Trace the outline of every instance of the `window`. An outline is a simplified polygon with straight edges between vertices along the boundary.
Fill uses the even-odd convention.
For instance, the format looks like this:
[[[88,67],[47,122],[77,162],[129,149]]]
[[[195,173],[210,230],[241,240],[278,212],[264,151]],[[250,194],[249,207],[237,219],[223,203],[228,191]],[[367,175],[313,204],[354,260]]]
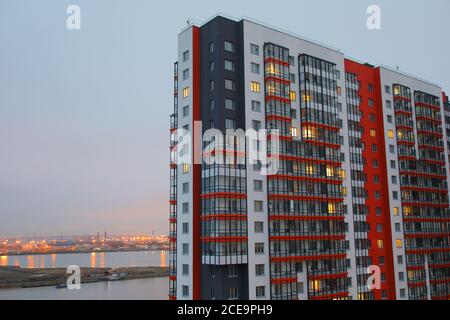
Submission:
[[[263,211],[263,201],[255,200],[254,203],[254,211],[258,213],[264,212]]]
[[[383,225],[381,224],[377,224],[377,232],[381,233],[382,231],[383,233]]]
[[[188,297],[189,295],[189,286],[183,285],[182,288],[182,294],[184,297]]]
[[[255,243],[255,254],[264,254],[264,243]]]
[[[260,65],[256,63],[251,63],[251,72],[256,74],[260,74]]]
[[[183,72],[183,80],[185,80],[189,79],[189,69],[185,69]]]
[[[214,110],[215,105],[215,101],[211,99],[210,102],[210,109],[211,111]]]
[[[396,232],[400,232],[401,231],[401,227],[400,223],[395,223],[395,230]]]
[[[399,255],[397,257],[397,263],[400,265],[404,264],[403,263],[403,256]]]
[[[398,276],[399,274],[399,279],[400,281],[404,281],[404,273],[403,272],[399,272]]]
[[[392,184],[396,185],[397,183],[397,176],[391,176],[391,180]]]
[[[296,65],[295,64],[295,58],[293,56],[289,56],[288,60],[289,58],[289,64],[292,66]]]
[[[337,86],[336,91],[338,96],[341,96],[341,87],[339,86]]]
[[[374,175],[373,178],[373,183],[375,184],[379,184],[379,176],[378,175]]]
[[[183,91],[183,98],[189,97],[190,93],[190,88],[188,87],[184,87],[182,93]]]
[[[184,52],[183,53],[183,62],[185,62],[189,60],[189,50],[188,50]]]
[[[377,216],[381,216],[382,212],[381,208],[380,207],[376,207],[376,214]]]
[[[392,107],[392,105],[390,100],[386,100],[386,108],[391,109]]]
[[[238,270],[237,265],[228,265],[228,277],[230,278],[237,277],[238,275]]]
[[[184,255],[188,255],[189,253],[189,244],[187,243],[183,243],[182,246],[182,254]]]
[[[253,100],[252,103],[252,111],[259,112],[261,112],[261,103],[258,101]]]
[[[251,54],[255,55],[259,55],[259,46],[255,44],[250,44],[250,48]]]
[[[236,108],[236,100],[234,99],[226,98],[225,101],[225,108],[231,110],[235,110]]]
[[[291,73],[290,74],[290,81],[291,83],[295,83],[295,74]]]
[[[297,117],[297,113],[295,109],[291,109],[291,118],[296,119]]]
[[[182,226],[182,233],[184,234],[188,234],[189,232],[189,224],[187,223],[183,223]]]
[[[398,192],[397,191],[393,191],[393,198],[394,200],[398,200]]]
[[[225,70],[234,72],[235,70],[235,63],[233,61],[229,60],[225,60],[224,67],[225,65]]]
[[[394,216],[399,216],[399,208],[398,207],[394,207],[393,210]]]
[[[265,297],[265,286],[257,286],[256,289],[256,297],[259,298]]]
[[[185,214],[189,213],[189,204],[188,202],[184,202],[182,205],[182,213]]]
[[[187,182],[185,183],[183,183],[182,186],[182,192],[185,193],[189,193],[189,183]]]
[[[261,121],[253,120],[252,121],[252,128],[257,131],[261,129]]]
[[[210,71],[214,71],[214,62],[212,61],[210,61]]]
[[[225,125],[226,129],[235,129],[236,125],[236,123],[234,119],[227,119],[229,118],[225,119]]]
[[[255,272],[256,276],[263,276],[265,273],[265,265],[263,264],[256,264],[255,267]]]
[[[231,90],[234,91],[236,90],[236,82],[234,80],[226,79],[225,80],[225,89]]]
[[[400,297],[404,298],[405,296],[406,298],[406,290],[404,289],[400,289]]]
[[[183,109],[183,117],[185,117],[189,115],[189,106],[184,106]]]
[[[215,267],[214,265],[210,265],[209,268],[209,274],[211,278],[215,278]]]
[[[372,137],[376,137],[376,130],[374,129],[370,129],[370,136]]]
[[[213,91],[214,90],[215,84],[214,80],[211,80],[209,83],[210,91]]]
[[[396,169],[396,161],[395,160],[391,160],[390,162],[390,166],[392,169]]]
[[[375,199],[379,200],[380,198],[381,200],[381,196],[379,191],[375,191],[374,196],[375,194]]]
[[[291,127],[291,136],[294,137],[298,137],[298,128],[294,127]]]
[[[394,134],[393,130],[388,130],[388,137],[392,139],[394,138]]]
[[[393,145],[389,145],[389,150],[391,154],[395,154],[395,146]]]
[[[377,152],[378,150],[377,149],[377,145],[376,144],[372,144],[372,152]]]
[[[379,167],[379,163],[377,159],[374,159],[372,162],[372,167],[374,168],[378,168]]]
[[[377,248],[382,249],[384,248],[384,241],[382,240],[377,240]]]
[[[373,107],[374,105],[374,100],[372,99],[368,99],[368,103],[369,107]]]
[[[292,101],[296,101],[296,92],[294,91],[290,91],[290,100]]]
[[[254,180],[254,191],[258,192],[262,192],[263,190],[263,181],[261,180]]]
[[[380,265],[384,265],[385,263],[385,257],[384,256],[380,256],[379,259],[379,263]]]
[[[216,288],[212,287],[210,289],[210,297],[213,301],[215,298],[215,289]]]
[[[229,288],[229,292],[228,299],[230,300],[234,300],[238,299],[238,289],[236,288]]]
[[[234,52],[235,50],[235,48],[234,43],[233,43],[229,41],[224,41],[224,50],[230,52]]]
[[[264,232],[263,227],[263,222],[256,221],[254,224],[255,233],[262,233]]]
[[[209,44],[209,52],[212,53],[214,52],[214,44],[215,43],[211,42]]]
[[[252,81],[251,84],[251,90],[252,92],[256,92],[259,93],[260,91],[260,84],[261,83]]]
[[[387,115],[387,122],[389,123],[393,123],[393,119],[392,115]]]
[[[402,248],[402,240],[400,239],[396,239],[396,248]]]
[[[189,275],[189,265],[187,264],[183,264],[182,267],[182,275]]]
[[[373,92],[374,91],[374,87],[373,84],[368,84],[368,90],[369,92]]]
[[[183,164],[183,172],[184,174],[189,173],[189,164],[185,164],[187,163]]]
[[[369,118],[373,123],[376,119],[376,118],[375,114],[371,113],[370,112]]]
[[[386,94],[390,94],[391,93],[390,86],[386,85],[385,88],[385,92]]]

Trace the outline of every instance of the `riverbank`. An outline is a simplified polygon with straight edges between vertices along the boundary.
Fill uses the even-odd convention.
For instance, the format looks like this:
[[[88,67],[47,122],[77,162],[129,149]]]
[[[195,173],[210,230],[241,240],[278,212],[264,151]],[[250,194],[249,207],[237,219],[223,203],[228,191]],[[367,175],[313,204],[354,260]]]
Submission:
[[[0,288],[24,288],[65,285],[68,275],[65,268],[20,268],[12,266],[7,267],[0,267]],[[162,277],[168,277],[168,268],[164,267],[127,267],[123,268],[80,268],[81,272],[81,283],[90,283],[106,281],[111,281],[111,279],[117,279],[117,281]]]
[[[11,257],[22,256],[46,255],[61,254],[69,254],[92,253],[106,253],[129,252],[168,252],[168,248],[147,248],[149,249],[143,248],[116,249],[112,249],[100,248],[102,249],[95,250],[91,249],[87,250],[75,250],[65,251],[51,250],[43,252],[31,252],[33,251],[27,252],[25,251],[20,253],[16,252],[0,253],[0,256],[7,256]]]

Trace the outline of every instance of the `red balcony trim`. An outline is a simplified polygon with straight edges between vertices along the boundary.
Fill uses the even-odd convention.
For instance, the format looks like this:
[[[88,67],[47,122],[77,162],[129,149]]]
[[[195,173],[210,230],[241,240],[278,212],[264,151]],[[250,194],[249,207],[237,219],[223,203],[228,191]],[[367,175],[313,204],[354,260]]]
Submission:
[[[402,110],[395,110],[395,114],[398,115],[412,116],[414,114],[410,111]]]
[[[450,279],[448,278],[446,279],[430,280],[430,283],[435,284],[450,283]]]
[[[449,237],[450,235],[450,233],[425,233],[421,234],[419,233],[409,234],[405,232],[404,236],[406,237],[404,238],[434,238]]]
[[[397,158],[401,161],[402,160],[416,160],[416,157],[414,156],[400,156]]]
[[[408,254],[421,254],[437,252],[446,252],[450,251],[450,248],[429,248],[427,249],[407,249],[406,252]]]
[[[310,297],[310,300],[330,300],[339,298],[348,297],[349,293],[347,292],[340,292],[342,293],[328,294],[329,295],[316,296]]]
[[[292,241],[296,240],[297,241],[318,240],[345,240],[345,235],[306,235],[304,236],[273,236],[269,237],[270,242],[271,241]]]
[[[344,273],[332,274],[314,275],[309,277],[310,280],[317,280],[330,279],[334,279],[345,278],[349,275],[348,274],[347,272]]]
[[[169,200],[169,204],[177,204],[177,200]]]
[[[309,158],[295,156],[283,155],[279,155],[280,159],[284,160],[288,160],[302,162],[309,162],[323,164],[328,164],[333,165],[340,166],[343,164],[340,162],[334,161],[321,159]]]
[[[300,201],[305,200],[319,201],[338,202],[343,202],[343,198],[324,197],[310,196],[298,196],[279,194],[269,194],[268,198],[271,200],[274,199],[279,199],[298,200]]]
[[[177,219],[175,218],[170,218],[169,221],[171,223],[176,223],[177,221]]]
[[[169,276],[169,280],[176,281],[177,277],[175,276]]]
[[[273,120],[278,120],[282,121],[291,122],[292,120],[292,118],[288,117],[282,116],[271,114],[267,115],[266,116],[266,121]]]
[[[328,125],[316,122],[310,121],[303,121],[302,124],[302,126],[310,126],[322,128],[334,131],[338,131],[338,133],[341,129],[340,127]]]
[[[270,100],[274,100],[284,102],[290,104],[291,102],[290,98],[285,98],[273,95],[269,94],[271,95],[266,95],[265,98],[266,101]]]
[[[404,206],[408,206],[425,207],[429,206],[431,207],[444,208],[448,208],[449,206],[449,204],[440,204],[425,202],[419,202],[415,203],[411,202],[402,202],[403,207]]]
[[[424,159],[420,159],[420,160],[428,163],[435,164],[439,165],[444,166],[447,164],[445,163],[447,162],[438,160]]]
[[[274,175],[268,176],[268,179],[272,179],[295,180],[308,181],[324,183],[333,184],[338,185],[343,183],[343,181],[341,180],[335,179],[319,178],[304,176],[294,176],[278,174]]]
[[[272,278],[271,281],[272,284],[280,284],[291,283],[295,283],[297,282],[297,278],[296,277],[293,277],[289,278]]]
[[[402,186],[401,189],[404,190],[409,190],[422,192],[437,193],[447,194],[449,190],[439,189],[426,188],[418,187],[406,186]]]
[[[341,147],[341,145],[339,144],[324,142],[322,141],[312,140],[308,138],[306,138],[305,137],[304,142],[310,143],[316,145],[328,147],[336,149],[340,149]]]
[[[345,216],[330,216],[332,215],[326,216],[299,216],[279,215],[275,215],[271,214],[268,219],[272,221],[288,220],[297,221],[318,221],[339,220],[345,220]]]
[[[400,173],[400,175],[405,175],[418,176],[432,178],[442,179],[446,179],[448,178],[444,175],[431,174],[418,172],[412,171],[407,171],[401,170]]]
[[[203,151],[203,156],[215,156],[215,154],[222,154],[226,155],[229,154],[238,156],[243,157],[245,157],[246,153],[245,151],[231,150],[217,149],[213,149],[215,150],[207,151]]]
[[[215,193],[201,194],[201,198],[209,199],[212,198],[223,198],[242,199],[246,199],[247,197],[248,196],[244,193],[240,193],[224,192],[219,192]]]
[[[416,270],[421,270],[425,269],[425,266],[407,266],[407,270],[418,271]]]
[[[420,106],[432,109],[439,111],[441,110],[440,106],[432,105],[427,103],[419,102],[415,102],[415,106]]]
[[[417,134],[429,135],[433,135],[440,138],[443,138],[443,134],[441,133],[425,130],[417,130]]]
[[[176,300],[176,296],[170,295],[169,296],[169,300],[174,301]]]
[[[281,140],[288,141],[292,141],[293,139],[293,137],[291,136],[284,136],[272,134],[268,134],[267,136],[267,140],[272,140],[272,137],[276,137]]]
[[[343,253],[345,254],[331,254],[323,255],[303,256],[295,256],[275,257],[271,257],[270,260],[272,262],[287,262],[294,261],[298,262],[307,261],[328,260],[341,259],[345,259],[347,254]]]
[[[399,140],[401,139],[397,140],[397,144],[402,145],[414,146],[415,144],[415,142],[413,142],[405,140]]]
[[[425,144],[418,144],[419,148],[426,149],[427,149],[443,152],[445,151],[445,148],[443,147],[436,146]]]
[[[268,81],[273,81],[286,84],[290,84],[291,83],[289,79],[285,79],[274,76],[266,76],[264,80],[267,82]]]
[[[265,64],[266,63],[271,62],[279,64],[286,66],[290,66],[289,62],[275,58],[271,57],[268,57],[264,59]]]
[[[411,101],[411,98],[409,98],[397,95],[394,95],[394,100],[398,100]]]
[[[450,222],[450,218],[430,218],[412,217],[404,217],[403,220],[405,222]]]
[[[445,263],[443,264],[429,264],[429,267],[432,268],[446,268],[450,267],[450,263]]]
[[[426,285],[426,281],[414,282],[412,282],[408,281],[408,286],[413,287],[417,287],[424,286]]]
[[[429,121],[434,122],[440,124],[442,123],[442,120],[440,119],[436,119],[431,117],[425,116],[416,116],[416,120],[421,121],[421,120],[424,121]]]
[[[237,236],[232,236],[226,237],[228,236],[225,236],[221,237],[201,237],[201,241],[204,242],[216,242],[220,243],[237,242],[244,242],[248,241],[248,237],[244,236],[239,237]]]
[[[208,215],[203,215],[202,214],[201,219],[205,221],[216,220],[238,220],[242,221],[247,220],[247,215],[243,214],[210,214]]]
[[[414,131],[414,128],[410,126],[398,124],[397,126],[396,124],[396,128],[398,129],[402,129],[408,131]]]

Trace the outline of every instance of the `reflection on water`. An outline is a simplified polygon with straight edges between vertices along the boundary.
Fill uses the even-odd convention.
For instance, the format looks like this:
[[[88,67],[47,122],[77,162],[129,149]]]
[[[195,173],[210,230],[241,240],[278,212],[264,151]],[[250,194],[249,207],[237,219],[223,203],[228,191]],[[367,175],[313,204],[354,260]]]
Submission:
[[[93,300],[116,300],[121,299],[125,300],[129,299],[138,300],[167,300],[168,289],[169,282],[167,277],[140,279],[122,281],[104,282],[85,284],[81,284],[81,290],[58,289],[54,287],[22,288],[4,289],[0,289],[0,300],[23,300],[27,299],[36,300],[78,300],[82,299]]]
[[[70,265],[77,265],[81,267],[122,267],[145,266],[157,266],[166,267],[168,264],[168,256],[166,252],[162,251],[138,251],[136,252],[104,252],[61,254],[28,255],[22,256],[0,256],[0,266],[5,266],[10,265],[19,266],[23,268],[66,268]]]

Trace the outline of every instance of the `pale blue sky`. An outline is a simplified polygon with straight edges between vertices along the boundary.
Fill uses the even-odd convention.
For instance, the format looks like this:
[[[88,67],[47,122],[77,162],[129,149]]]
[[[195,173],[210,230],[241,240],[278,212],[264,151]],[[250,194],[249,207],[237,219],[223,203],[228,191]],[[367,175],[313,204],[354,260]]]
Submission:
[[[0,235],[83,233],[102,231],[115,232],[166,232],[168,213],[168,118],[172,110],[172,70],[176,55],[177,35],[189,19],[201,22],[220,12],[238,18],[246,16],[339,48],[349,56],[376,64],[399,65],[402,70],[433,81],[450,90],[450,42],[448,36],[450,29],[450,2],[446,0],[413,1],[399,0],[329,0],[242,1],[230,0],[226,1],[74,0],[0,0]],[[366,7],[371,4],[380,5],[382,12],[382,31],[369,31],[366,27]],[[82,11],[82,29],[77,31],[66,30],[66,9],[69,4],[78,4]]]

